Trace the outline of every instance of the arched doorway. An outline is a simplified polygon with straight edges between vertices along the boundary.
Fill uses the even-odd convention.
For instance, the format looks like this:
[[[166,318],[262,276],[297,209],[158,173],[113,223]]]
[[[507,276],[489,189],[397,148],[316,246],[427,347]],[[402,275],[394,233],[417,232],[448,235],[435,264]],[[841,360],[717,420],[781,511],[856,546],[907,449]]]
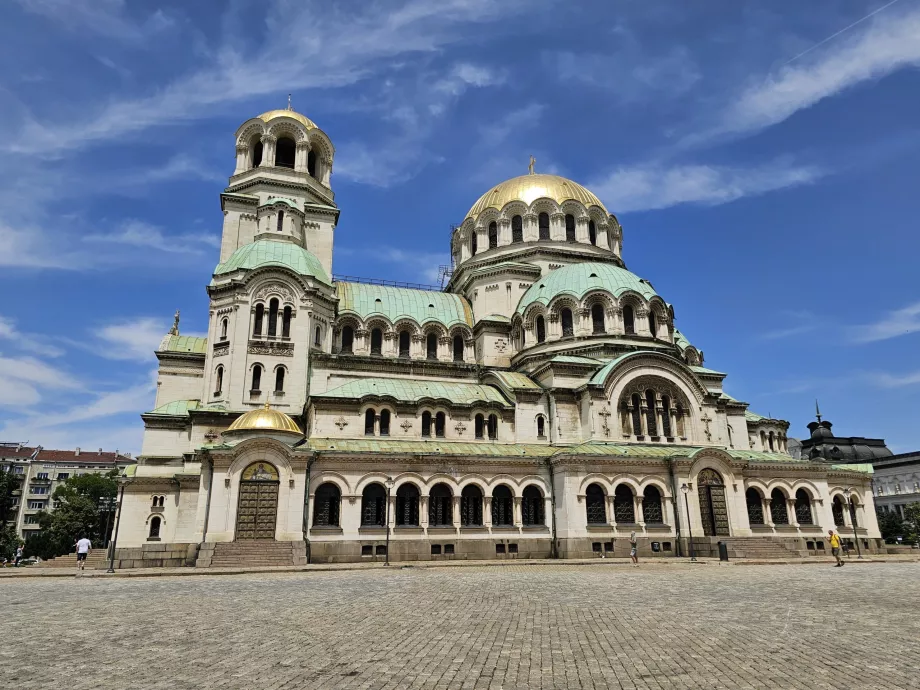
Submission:
[[[721,477],[714,469],[704,469],[697,475],[697,482],[701,519],[705,536],[729,536],[729,527],[726,504],[724,483]]]
[[[239,540],[254,539],[274,539],[276,530],[279,478],[277,469],[269,463],[260,461],[251,464],[243,471],[240,482],[235,538]]]

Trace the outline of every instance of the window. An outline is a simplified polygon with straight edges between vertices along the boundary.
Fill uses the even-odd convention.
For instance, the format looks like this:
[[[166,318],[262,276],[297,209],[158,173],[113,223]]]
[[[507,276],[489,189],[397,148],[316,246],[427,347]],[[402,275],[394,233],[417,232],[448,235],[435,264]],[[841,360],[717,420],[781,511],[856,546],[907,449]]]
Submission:
[[[573,317],[571,309],[565,308],[560,312],[562,327],[562,333],[563,337],[569,337],[574,335],[573,322]]]
[[[385,409],[381,411],[379,417],[379,430],[381,436],[388,436],[390,429],[390,420],[391,414],[389,410]]]
[[[648,317],[649,330],[652,336],[653,337],[657,337],[657,318],[654,312],[649,312]]]
[[[228,319],[224,318],[221,322],[221,326],[220,339],[224,341],[227,337],[228,327]]]
[[[383,486],[378,483],[373,483],[365,488],[362,495],[362,511],[361,526],[384,526],[385,522],[385,506],[386,496]]]
[[[284,387],[285,369],[282,367],[278,367],[276,370],[275,383],[275,388],[274,390],[275,394],[284,392]]]
[[[617,523],[624,523],[628,524],[636,522],[635,518],[634,497],[632,490],[627,484],[619,484],[616,488],[614,494],[614,515]]]
[[[161,517],[156,516],[151,519],[150,523],[149,534],[148,539],[158,539],[160,535]]]
[[[346,326],[342,328],[341,353],[349,354],[353,353],[354,330],[351,326]]]
[[[591,244],[596,246],[597,242],[596,223],[592,220],[590,220],[588,225],[589,233],[589,240]]]
[[[282,322],[282,338],[290,338],[290,330],[292,313],[292,309],[290,306],[286,306],[283,311]],[[320,343],[317,341],[317,346]]]
[[[545,321],[543,316],[539,315],[536,319],[536,330],[537,342],[540,343],[544,342],[546,337],[545,330]]]
[[[404,330],[399,333],[399,357],[404,358],[410,358],[410,334],[408,330]]]
[[[372,409],[368,409],[365,413],[365,435],[371,436],[375,435],[376,419],[376,412]]]
[[[58,473],[57,478],[58,481],[62,481],[68,479],[70,475],[68,474],[70,473]]]
[[[449,488],[444,483],[439,483],[430,489],[429,498],[429,526],[434,527],[445,526],[449,526],[453,524],[452,510],[452,494]]]
[[[276,298],[270,299],[269,308],[268,329],[267,333],[269,337],[274,337],[277,333],[277,325],[279,306],[279,302]]]
[[[255,141],[250,144],[253,152],[252,155],[252,167],[254,168],[260,166],[262,159],[263,149],[263,145],[261,141]]]
[[[656,392],[650,389],[645,392],[646,414],[647,431],[650,436],[658,436],[656,413]]]
[[[48,487],[31,486],[30,489],[30,493],[34,495],[44,495],[48,493]]]
[[[543,212],[538,215],[539,237],[540,240],[550,240],[550,233],[549,216],[547,212]]]
[[[645,523],[649,524],[660,524],[664,523],[663,514],[662,495],[658,488],[654,486],[647,486],[643,493],[643,518]]]
[[[427,359],[432,360],[438,360],[437,340],[438,340],[436,333],[429,333],[426,338],[426,351]]]
[[[513,500],[511,491],[507,486],[499,485],[493,490],[492,497],[492,522],[493,526],[513,526]]]
[[[472,484],[465,486],[461,493],[461,525],[466,527],[475,526],[482,526],[483,522],[483,513],[482,509],[483,501],[483,496],[481,491],[478,486]]]
[[[313,527],[334,527],[339,526],[339,522],[340,504],[341,496],[339,488],[334,484],[329,481],[320,485],[317,489],[314,496],[313,519]]]
[[[536,419],[537,425],[537,434],[538,438],[545,438],[545,419],[542,415],[538,415]]]
[[[442,439],[445,435],[446,418],[444,412],[438,412],[435,416],[435,436]]]
[[[771,503],[770,507],[771,517],[774,524],[781,525],[789,524],[789,520],[785,495],[780,489],[774,489],[771,494]]]
[[[464,341],[462,335],[458,334],[453,337],[453,360],[456,362],[463,362],[465,358],[464,354]]]
[[[38,472],[36,476],[37,479],[45,479],[45,480],[49,478],[49,476],[48,472]]]
[[[214,396],[222,394],[222,386],[224,369],[223,366],[218,366],[216,369],[215,375],[216,383]]]
[[[252,370],[251,393],[256,393],[260,392],[261,379],[262,371],[262,366],[258,364],[253,366]]]
[[[382,329],[376,328],[371,331],[371,355],[381,355],[382,351]]]
[[[280,137],[276,143],[275,166],[293,169],[295,165],[295,156],[296,146],[294,141],[287,137]]]
[[[278,232],[283,232],[284,211],[279,209],[277,216],[277,228],[276,228]]]
[[[260,337],[262,333],[263,320],[264,314],[264,305],[260,304],[256,304],[253,326],[253,337]]]
[[[606,524],[607,520],[606,515],[606,495],[600,485],[595,483],[587,486],[585,499],[587,522],[589,525],[594,524]]]
[[[662,435],[668,438],[673,438],[671,419],[672,409],[671,399],[669,395],[664,395],[661,397],[662,411],[661,419],[662,423]]]
[[[471,256],[475,256],[477,252],[478,246],[478,234],[474,228],[471,233],[470,244]]]
[[[566,214],[565,219],[566,241],[569,242],[576,242],[576,225],[574,216],[570,214]]]
[[[316,165],[317,159],[316,155],[314,151],[310,150],[307,155],[307,172],[311,177],[316,178],[317,174],[317,169]]]
[[[859,527],[857,516],[857,507],[855,502],[851,498],[849,507],[850,511],[851,523],[853,527]]]
[[[592,329],[594,334],[601,334],[606,333],[604,309],[601,304],[594,304],[591,309],[592,321]]]
[[[26,515],[24,518],[24,524],[28,524],[32,525],[35,524],[39,524],[39,520],[37,515]]]
[[[395,520],[397,526],[419,526],[419,492],[416,486],[410,483],[407,483],[400,486],[397,490],[396,495]]]
[[[832,503],[832,512],[835,526],[840,527],[844,526],[844,505],[840,496],[835,496]]]
[[[424,437],[431,437],[431,429],[432,415],[430,411],[426,411],[422,413],[422,428],[421,435]]]
[[[491,222],[488,227],[488,231],[489,249],[496,248],[498,245],[497,226],[496,222]]]
[[[488,436],[490,440],[497,440],[497,415],[491,414],[488,418]]]
[[[813,518],[811,506],[811,498],[807,491],[803,489],[799,489],[796,493],[795,498],[795,506],[796,520],[799,525],[813,525]]]
[[[47,504],[45,501],[37,500],[29,500],[27,504],[29,510],[41,510],[45,508]]]
[[[322,341],[322,331],[320,326],[316,326],[315,332],[314,343],[314,347],[321,347]],[[287,314],[287,307],[285,310]]]
[[[476,439],[484,439],[484,430],[485,424],[484,415],[480,414],[476,414],[474,420],[474,430]]]
[[[522,217],[518,215],[512,216],[512,243],[519,243],[523,241]]]
[[[624,330],[626,334],[635,334],[634,311],[632,305],[625,305],[623,308],[623,312]]]
[[[768,443],[770,451],[773,452],[774,450],[774,438],[775,440],[774,432],[770,431],[768,437]]]
[[[539,526],[544,525],[544,500],[542,495],[537,487],[530,485],[525,488],[522,493],[522,524],[525,526]]]

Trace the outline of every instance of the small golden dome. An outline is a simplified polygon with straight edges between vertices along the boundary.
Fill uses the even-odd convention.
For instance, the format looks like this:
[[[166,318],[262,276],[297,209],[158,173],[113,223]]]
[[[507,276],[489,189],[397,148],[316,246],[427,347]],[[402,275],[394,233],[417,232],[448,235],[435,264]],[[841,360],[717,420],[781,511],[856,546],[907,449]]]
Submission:
[[[274,119],[281,117],[289,117],[296,120],[304,125],[308,130],[317,129],[317,125],[305,116],[291,109],[277,109],[259,115],[258,118],[267,123]]]
[[[596,206],[604,210],[605,214],[610,214],[595,194],[576,182],[556,175],[531,173],[510,179],[497,185],[482,196],[470,210],[466,217],[476,219],[486,208],[493,208],[500,211],[507,203],[514,201],[521,201],[529,206],[534,201],[540,198],[548,198],[559,204],[569,200],[578,201],[587,207]]]
[[[264,407],[248,411],[236,419],[226,431],[254,430],[259,431],[277,431],[301,434],[301,430],[295,421],[285,413],[270,408],[270,403],[266,402]]]

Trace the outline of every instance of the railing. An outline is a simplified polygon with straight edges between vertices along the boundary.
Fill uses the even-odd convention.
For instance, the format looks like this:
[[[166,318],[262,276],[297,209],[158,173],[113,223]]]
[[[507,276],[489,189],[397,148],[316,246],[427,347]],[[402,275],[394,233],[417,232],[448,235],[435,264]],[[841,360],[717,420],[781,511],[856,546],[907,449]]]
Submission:
[[[423,290],[428,291],[442,291],[440,286],[382,279],[371,279],[337,274],[333,274],[333,281],[338,282],[353,282],[374,285]]]

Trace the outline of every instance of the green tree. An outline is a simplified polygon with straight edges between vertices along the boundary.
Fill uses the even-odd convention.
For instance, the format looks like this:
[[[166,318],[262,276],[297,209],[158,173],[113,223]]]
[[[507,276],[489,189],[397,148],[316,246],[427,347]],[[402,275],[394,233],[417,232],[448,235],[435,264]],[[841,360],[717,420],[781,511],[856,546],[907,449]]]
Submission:
[[[898,536],[904,537],[906,533],[904,522],[895,511],[879,511],[877,515],[880,530],[882,538],[888,543],[895,543]]]
[[[16,549],[21,542],[16,533],[15,526],[7,523],[12,521],[15,517],[14,504],[15,498],[13,493],[20,489],[22,481],[21,475],[14,474],[10,468],[0,467],[0,558],[4,557],[8,559],[14,557]]]

